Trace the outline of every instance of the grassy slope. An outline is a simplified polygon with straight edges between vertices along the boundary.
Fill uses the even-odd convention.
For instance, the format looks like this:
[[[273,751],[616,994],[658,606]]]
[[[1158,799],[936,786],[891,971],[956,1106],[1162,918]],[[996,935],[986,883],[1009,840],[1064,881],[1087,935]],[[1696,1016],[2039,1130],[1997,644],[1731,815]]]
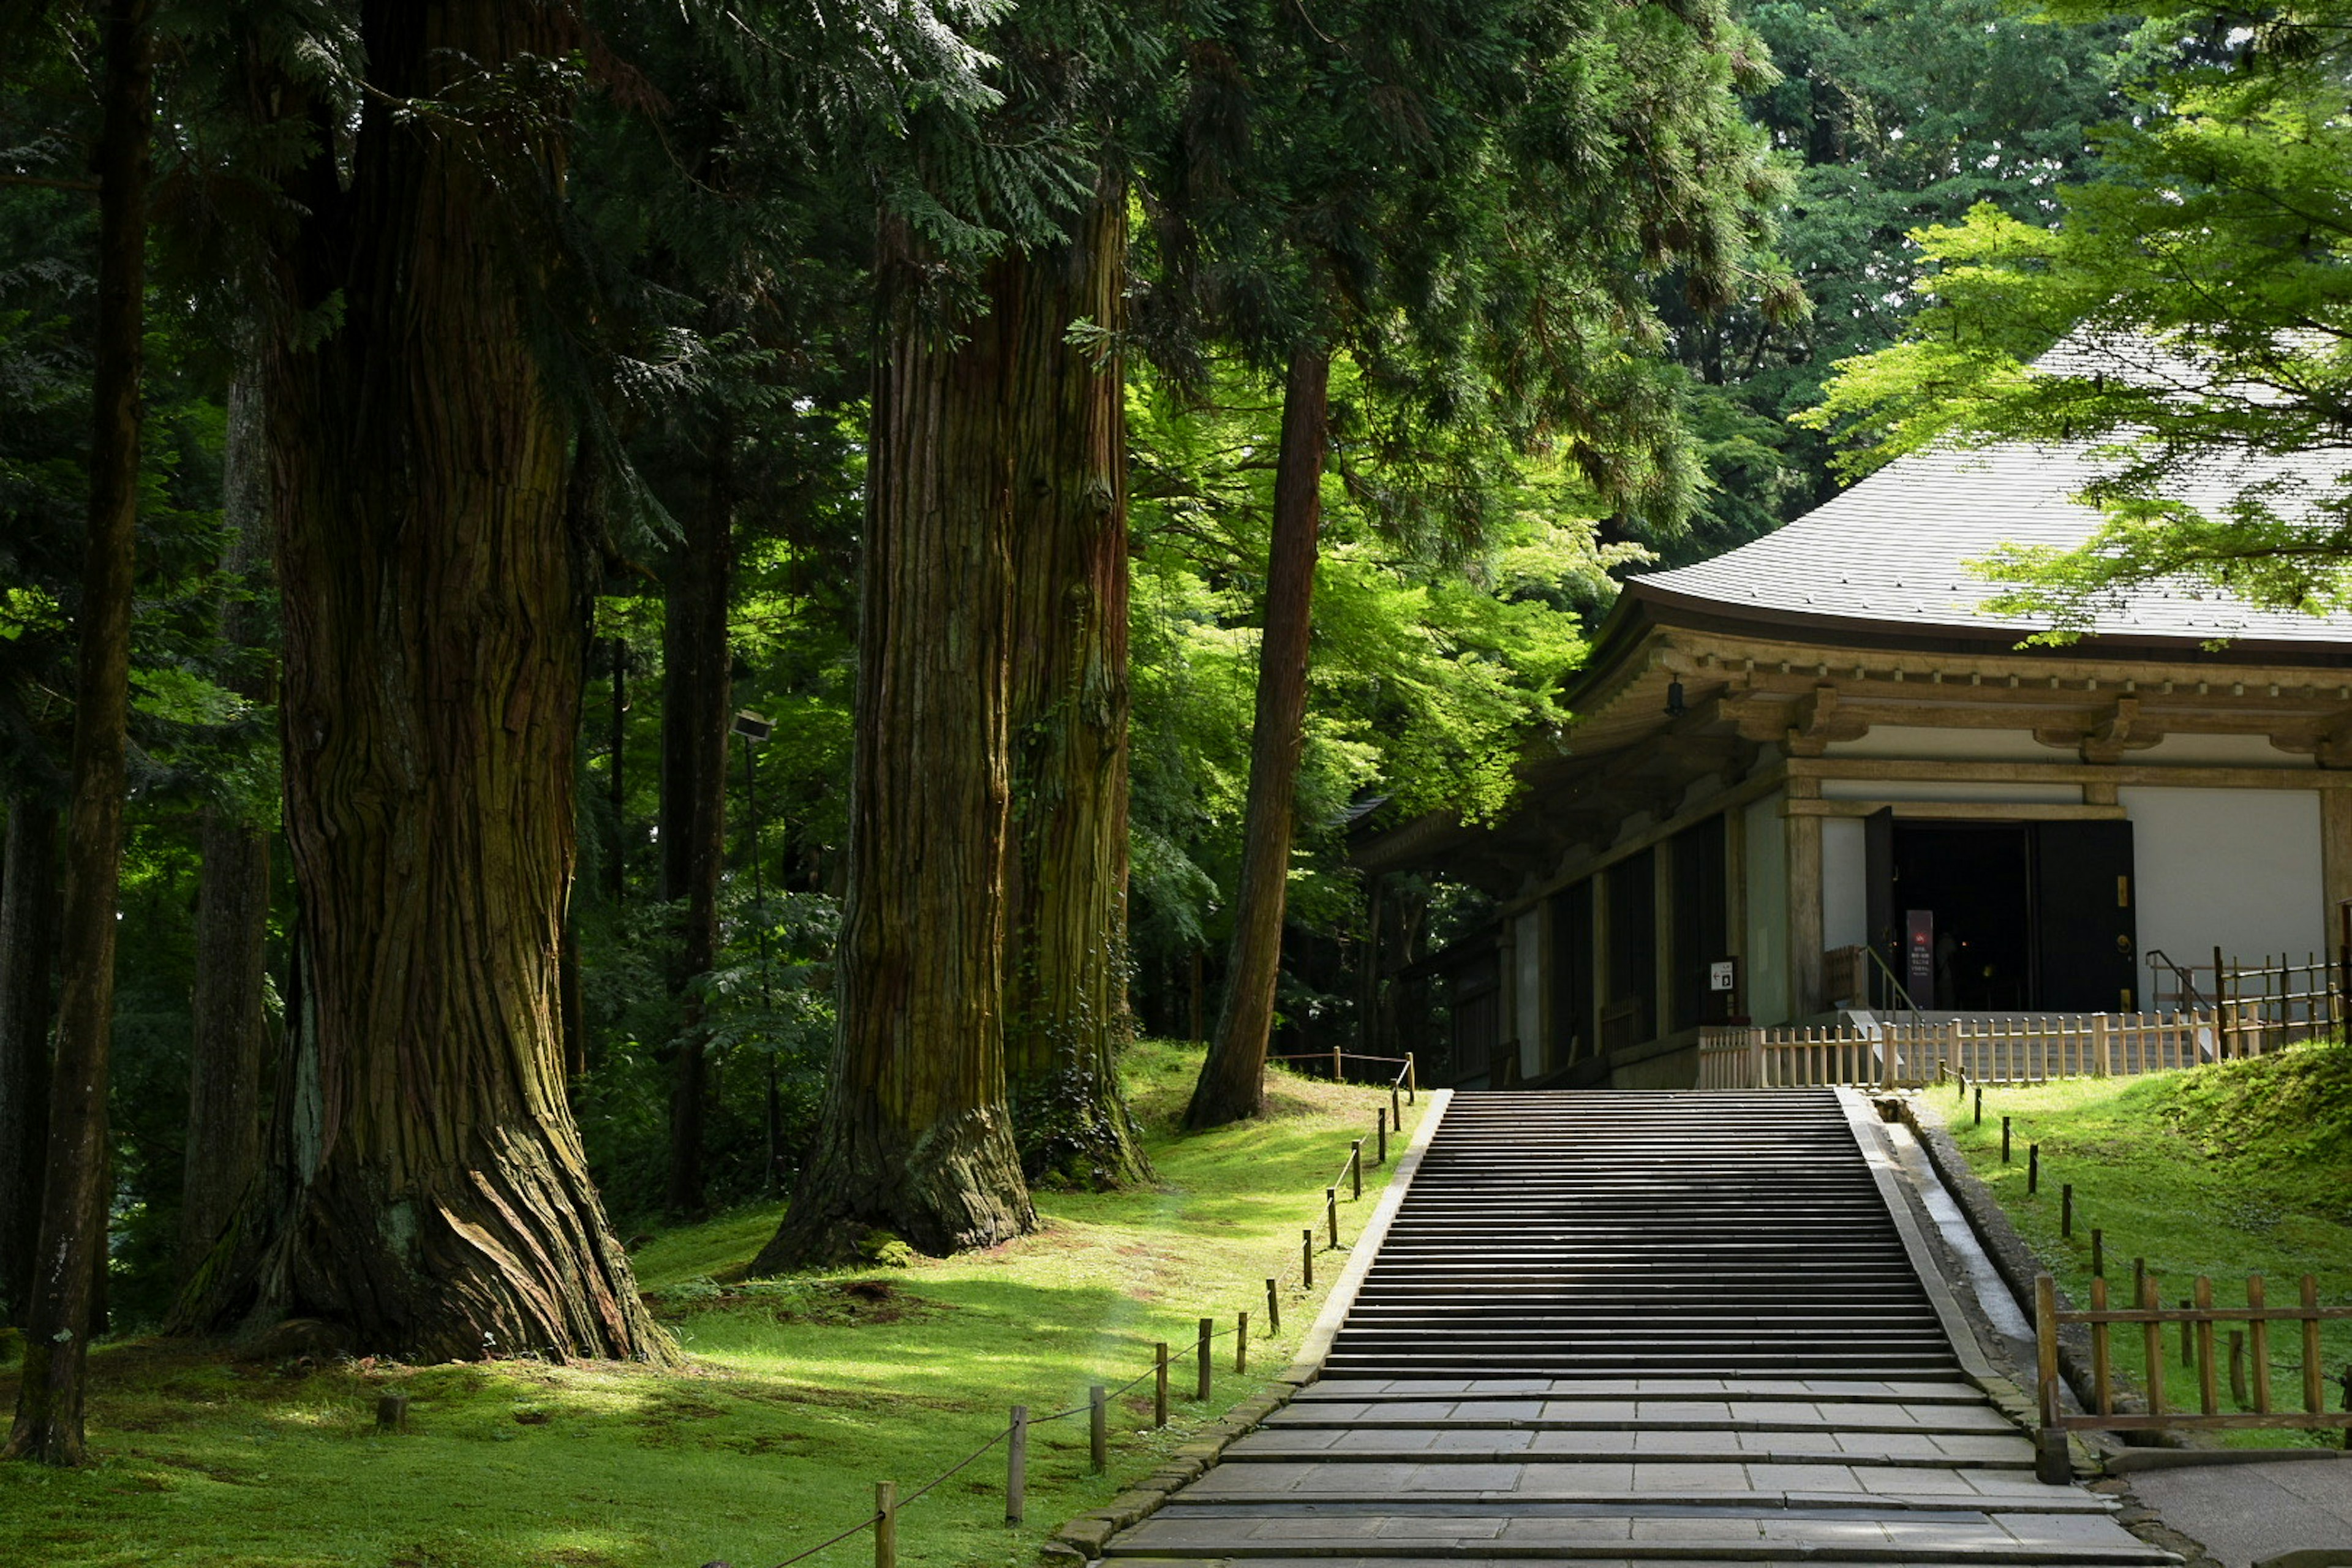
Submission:
[[[2303,1273],[2317,1275],[2324,1303],[2352,1305],[2352,1047],[2305,1047],[2263,1059],[2134,1079],[2074,1079],[2028,1088],[1988,1088],[1981,1128],[1949,1093],[1927,1096],[2023,1235],[2078,1303],[2088,1303],[2092,1227],[2104,1231],[2107,1279],[2118,1307],[2130,1291],[2134,1258],[2145,1258],[2168,1306],[2188,1299],[2197,1275],[2212,1278],[2217,1303],[2243,1303],[2248,1273],[2263,1273],[2272,1305],[2293,1304]],[[2299,1330],[2289,1327],[2272,1332],[2273,1407],[2301,1409]],[[2331,1407],[2340,1399],[2334,1373],[2352,1361],[2352,1321],[2329,1324],[2322,1339]],[[2195,1400],[2194,1374],[2181,1365],[2177,1329],[2167,1336],[2167,1404]],[[2114,1336],[2116,1363],[2137,1386],[2145,1359],[2137,1330]],[[2074,1185],[2075,1226],[2072,1240],[2060,1237],[2062,1184]],[[2027,1148],[2042,1146],[2040,1193],[2026,1195]],[[2000,1117],[2012,1118],[2013,1163],[2000,1162]],[[2229,1401],[2226,1327],[2217,1345],[2223,1408]],[[2263,1445],[2300,1440],[2268,1431],[2231,1439]]]
[[[1159,1457],[1283,1369],[1320,1300],[1295,1289],[1299,1232],[1385,1094],[1277,1075],[1270,1120],[1181,1140],[1173,1131],[1199,1053],[1152,1043],[1130,1054],[1130,1085],[1161,1183],[1133,1194],[1041,1194],[1044,1232],[991,1252],[866,1273],[726,1285],[774,1226],[772,1207],[657,1237],[637,1253],[639,1277],[694,1359],[678,1376],[614,1364],[565,1369],[517,1362],[437,1367],[239,1365],[155,1342],[100,1348],[90,1431],[101,1461],[76,1473],[0,1466],[0,1563],[440,1568],[707,1563],[766,1568],[866,1513],[880,1478],[910,1490],[993,1436],[1014,1402],[1040,1415],[1082,1403],[1088,1382],[1119,1383],[1148,1368],[1153,1342],[1190,1342],[1199,1316],[1252,1310],[1251,1377],[1231,1376],[1231,1339],[1219,1342],[1215,1398],[1192,1404],[1189,1360],[1171,1381],[1177,1404],[1171,1429],[1150,1433],[1148,1381],[1115,1412],[1111,1474],[1087,1476],[1083,1418],[1033,1430],[1027,1528],[1003,1524],[1003,1454],[991,1453],[902,1515],[901,1562],[940,1565],[1030,1563],[1044,1534],[1152,1468]],[[372,1431],[374,1399],[391,1386],[413,1395],[413,1435],[385,1439]],[[1264,1278],[1287,1273],[1282,1337],[1263,1340]],[[1370,1169],[1362,1205],[1344,1204],[1342,1236],[1353,1237],[1388,1173]],[[814,1558],[819,1567],[871,1561],[862,1536]],[[1341,1260],[1325,1254],[1317,1273],[1326,1290]]]

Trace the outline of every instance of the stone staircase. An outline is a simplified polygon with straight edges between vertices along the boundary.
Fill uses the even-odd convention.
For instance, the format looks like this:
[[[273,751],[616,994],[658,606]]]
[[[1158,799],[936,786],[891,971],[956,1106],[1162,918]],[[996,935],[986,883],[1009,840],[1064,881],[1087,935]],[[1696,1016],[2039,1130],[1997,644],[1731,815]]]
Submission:
[[[1108,1542],[1107,1560],[1160,1568],[1357,1564],[1836,1563],[1892,1565],[2177,1563],[2116,1524],[2105,1498],[2034,1480],[2032,1446],[1969,1381],[1856,1137],[1864,1102],[1833,1090],[1759,1093],[1496,1092],[1454,1097],[1315,1381],[1160,1510]]]

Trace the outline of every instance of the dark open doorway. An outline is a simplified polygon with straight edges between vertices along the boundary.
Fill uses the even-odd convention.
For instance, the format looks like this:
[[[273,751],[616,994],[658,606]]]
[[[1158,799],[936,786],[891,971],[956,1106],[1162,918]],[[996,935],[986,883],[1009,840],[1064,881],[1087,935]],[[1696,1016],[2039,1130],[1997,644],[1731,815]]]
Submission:
[[[1909,911],[1930,910],[1934,920],[1933,998],[1917,996],[1923,1006],[1960,1011],[2127,1011],[2133,1007],[2136,923],[2130,824],[2119,820],[1983,822],[1895,821],[1888,812],[1869,823],[1870,916],[1873,942],[1898,973]]]

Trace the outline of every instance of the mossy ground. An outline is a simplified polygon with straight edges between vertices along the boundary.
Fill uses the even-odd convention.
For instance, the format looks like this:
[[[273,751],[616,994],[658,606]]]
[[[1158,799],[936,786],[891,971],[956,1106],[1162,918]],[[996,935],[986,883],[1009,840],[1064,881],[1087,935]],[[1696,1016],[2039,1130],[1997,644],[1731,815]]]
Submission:
[[[2263,1274],[2270,1305],[2293,1305],[2303,1274],[2315,1275],[2324,1304],[2352,1306],[2352,1047],[2336,1044],[2302,1047],[2268,1058],[2137,1078],[2078,1079],[2030,1087],[1987,1087],[1982,1126],[1974,1124],[1969,1103],[1944,1090],[1927,1097],[2024,1237],[2077,1304],[2088,1304],[2094,1227],[2103,1233],[2106,1276],[2115,1306],[2130,1294],[2135,1259],[2144,1259],[2168,1306],[2189,1299],[2196,1276],[2210,1278],[2217,1304],[2243,1304],[2248,1274]],[[2273,1402],[2280,1409],[2302,1408],[2300,1331],[2288,1325],[2271,1332]],[[2352,1321],[2335,1321],[2321,1336],[2330,1409],[2343,1401],[2337,1376],[2352,1360]],[[2182,1364],[2178,1330],[2167,1331],[2166,1403],[2195,1408],[2195,1372]],[[2145,1385],[2141,1334],[2119,1330],[2112,1340],[2115,1362],[2135,1388]],[[2341,1440],[2334,1434],[2302,1437],[2270,1431],[2233,1435],[2231,1442],[2261,1446]],[[2231,1410],[2226,1326],[2217,1342],[2221,1407]],[[2062,1188],[2074,1187],[2074,1232],[2062,1237]],[[2040,1145],[2040,1191],[2027,1195],[2028,1149]],[[2000,1119],[2011,1118],[2012,1161],[2000,1161]]]
[[[1017,1402],[1040,1415],[1082,1404],[1088,1383],[1118,1384],[1149,1368],[1154,1342],[1187,1346],[1200,1317],[1252,1314],[1251,1375],[1231,1375],[1232,1340],[1219,1340],[1215,1397],[1192,1403],[1189,1359],[1177,1370],[1171,1427],[1151,1432],[1149,1381],[1118,1403],[1109,1474],[1088,1475],[1083,1418],[1032,1431],[1027,1526],[1004,1525],[1001,1448],[908,1509],[900,1520],[900,1561],[923,1565],[1027,1563],[1053,1527],[1105,1500],[1285,1367],[1342,1259],[1324,1253],[1312,1297],[1296,1289],[1299,1231],[1320,1217],[1321,1194],[1388,1096],[1276,1073],[1267,1119],[1203,1135],[1175,1133],[1199,1049],[1149,1042],[1129,1055],[1129,1089],[1160,1181],[1147,1191],[1040,1194],[1041,1233],[984,1253],[893,1268],[746,1282],[740,1271],[773,1229],[778,1211],[757,1207],[653,1237],[635,1253],[640,1280],[692,1358],[676,1375],[614,1364],[562,1367],[511,1361],[424,1368],[364,1363],[254,1364],[168,1342],[101,1345],[94,1357],[89,1429],[98,1461],[76,1471],[0,1465],[0,1563],[77,1568],[165,1563],[194,1568],[540,1568],[707,1563],[767,1568],[867,1513],[878,1479],[911,1490],[987,1441]],[[410,1436],[376,1436],[375,1400],[396,1387],[413,1399]],[[1394,1162],[1368,1171],[1362,1203],[1343,1202],[1342,1237],[1352,1239]],[[1286,1273],[1283,1334],[1265,1339],[1263,1279]],[[821,1568],[871,1561],[862,1536],[812,1559]],[[0,1373],[0,1400],[13,1409],[14,1380]]]

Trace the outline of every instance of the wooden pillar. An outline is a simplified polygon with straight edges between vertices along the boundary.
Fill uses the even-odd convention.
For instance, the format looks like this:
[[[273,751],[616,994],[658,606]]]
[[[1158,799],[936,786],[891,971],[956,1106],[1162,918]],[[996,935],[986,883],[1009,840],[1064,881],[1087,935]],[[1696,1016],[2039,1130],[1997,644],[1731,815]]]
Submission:
[[[1601,1055],[1606,1051],[1600,1021],[1612,999],[1609,963],[1612,936],[1610,928],[1609,879],[1620,873],[1614,866],[1594,873],[1589,879],[1591,903],[1593,967],[1587,1022],[1591,1055]]]
[[[1783,818],[1786,849],[1788,972],[1790,1015],[1801,1017],[1822,1009],[1822,817],[1790,815]]]
[[[1749,1014],[1748,965],[1748,878],[1746,808],[1734,805],[1724,813],[1726,870],[1726,955],[1738,959],[1741,972],[1739,985],[1731,1001],[1736,1011]]]
[[[2332,942],[2338,928],[2338,910],[2346,900],[2352,900],[2352,790],[2329,786],[2320,791],[2320,827],[2323,892],[2323,930]]]
[[[1653,987],[1654,1038],[1663,1038],[1674,1030],[1674,999],[1676,960],[1674,938],[1675,889],[1674,861],[1675,854],[1675,839],[1669,837],[1660,840],[1652,853],[1654,886],[1653,938],[1655,960]]]

